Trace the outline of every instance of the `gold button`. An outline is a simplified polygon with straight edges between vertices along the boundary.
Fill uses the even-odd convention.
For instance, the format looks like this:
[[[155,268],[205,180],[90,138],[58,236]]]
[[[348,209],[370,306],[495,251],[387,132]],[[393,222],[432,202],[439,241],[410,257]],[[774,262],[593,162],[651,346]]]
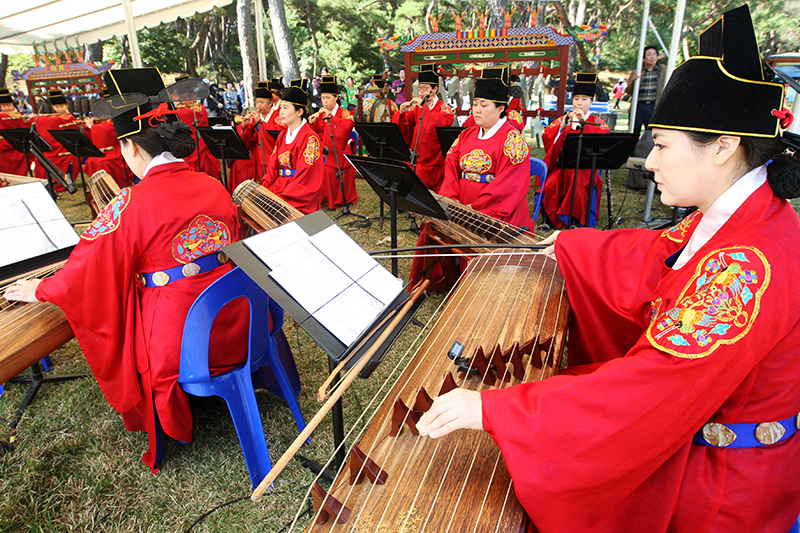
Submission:
[[[761,444],[770,445],[779,441],[785,433],[785,428],[779,422],[768,422],[764,423],[758,424],[755,431],[756,438]]]
[[[138,274],[137,277],[142,287],[145,287],[146,285],[146,279],[144,275],[145,274]]]
[[[218,260],[220,264],[224,264],[228,262],[229,260],[228,256],[223,252],[219,252],[217,255]]]
[[[182,268],[182,274],[186,277],[194,276],[199,273],[201,269],[200,266],[195,263],[186,263]]]
[[[703,426],[702,430],[704,439],[711,445],[721,447],[726,447],[733,443],[737,438],[735,433],[730,428],[723,424],[709,422]]]
[[[153,281],[156,286],[163,286],[167,285],[170,281],[169,275],[164,272],[161,271],[154,273],[152,277]]]

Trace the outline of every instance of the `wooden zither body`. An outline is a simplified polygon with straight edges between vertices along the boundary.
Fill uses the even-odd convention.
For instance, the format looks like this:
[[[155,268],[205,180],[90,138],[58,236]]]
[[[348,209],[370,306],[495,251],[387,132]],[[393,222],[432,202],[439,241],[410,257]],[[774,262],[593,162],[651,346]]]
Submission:
[[[240,211],[240,218],[255,231],[259,233],[274,228],[303,216],[301,212],[278,196],[252,180],[245,180],[234,190],[233,199]]]
[[[500,451],[486,432],[461,430],[436,440],[416,435],[416,422],[435,397],[457,386],[474,390],[507,387],[524,382],[540,380],[558,373],[570,310],[561,276],[554,260],[540,254],[496,254],[473,259],[433,327],[381,405],[327,494],[314,489],[315,516],[307,531],[316,532],[525,532],[529,519],[514,495],[514,488]],[[464,349],[454,360],[448,354],[458,342]]]
[[[451,253],[462,257],[439,257],[435,254],[429,254],[421,257],[420,265],[425,277],[431,280],[430,291],[435,292],[446,292],[456,283],[462,271],[459,263],[471,259],[467,254],[496,252],[497,249],[481,248],[480,244],[536,245],[536,240],[525,229],[516,227],[475,210],[447,197],[434,194],[437,200],[446,206],[448,219],[444,220],[427,217],[422,217],[422,226],[424,230],[424,239],[418,244],[423,245],[477,244],[469,248],[454,248]],[[442,268],[434,268],[438,262]]]
[[[99,213],[121,190],[119,186],[112,176],[102,169],[94,173],[87,181],[88,189],[87,200],[92,211],[93,216],[96,217]]]

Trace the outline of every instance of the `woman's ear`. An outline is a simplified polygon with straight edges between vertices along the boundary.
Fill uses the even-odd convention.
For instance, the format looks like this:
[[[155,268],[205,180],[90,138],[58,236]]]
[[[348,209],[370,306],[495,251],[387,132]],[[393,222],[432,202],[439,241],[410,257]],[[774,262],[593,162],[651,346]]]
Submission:
[[[727,135],[721,135],[714,143],[714,150],[713,155],[716,164],[721,166],[727,163],[734,155],[740,145],[741,138],[737,136]]]

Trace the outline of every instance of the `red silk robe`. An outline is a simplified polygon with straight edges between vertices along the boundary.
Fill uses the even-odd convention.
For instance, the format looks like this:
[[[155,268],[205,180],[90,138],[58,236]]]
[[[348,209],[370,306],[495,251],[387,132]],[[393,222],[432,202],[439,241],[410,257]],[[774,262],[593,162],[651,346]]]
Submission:
[[[416,161],[415,171],[428,189],[438,193],[444,177],[444,159],[436,130],[436,127],[452,126],[454,119],[454,112],[447,103],[437,100],[432,109],[426,105],[423,112],[423,107],[413,106],[405,111],[392,116],[392,122],[397,123],[410,150],[414,151],[416,143],[418,154]],[[422,130],[418,140],[418,131],[421,126]],[[424,124],[420,125],[421,116]]]
[[[219,180],[221,173],[220,165],[220,161],[213,157],[208,147],[205,142],[196,131],[195,121],[197,126],[208,127],[208,116],[205,107],[198,103],[191,107],[186,107],[177,109],[179,119],[191,127],[193,136],[197,144],[197,148],[183,159],[191,169],[205,173]]]
[[[800,241],[800,221],[791,206],[764,183],[684,266],[674,271],[663,263],[669,255],[684,246],[697,224],[697,216],[661,233],[647,230],[573,231],[561,234],[555,248],[574,314],[570,327],[570,372],[540,382],[483,392],[483,425],[501,449],[514,482],[516,494],[540,532],[671,532],[788,531],[800,512],[800,438],[795,435],[772,446],[736,449],[715,448],[692,444],[692,436],[707,422],[757,424],[794,417],[800,405],[800,361],[797,356],[800,345],[799,273],[795,257]],[[591,350],[596,357],[583,355],[581,361],[597,361],[589,365],[572,367],[574,335],[582,337],[575,349]],[[606,346],[606,339],[620,336],[620,340]]]
[[[232,194],[238,185],[247,180],[259,181],[265,173],[277,139],[270,135],[267,130],[278,130],[285,129],[281,122],[279,111],[279,107],[275,106],[265,118],[261,117],[256,121],[247,124],[238,126],[238,131],[243,142],[251,154],[250,160],[233,160],[229,168],[228,185],[229,190]]]
[[[85,134],[97,148],[104,149],[104,157],[89,157],[83,167],[85,175],[90,177],[99,170],[104,170],[122,187],[130,185],[134,175],[125,162],[121,152],[120,145],[111,120],[100,122],[85,130]]]
[[[77,119],[70,114],[55,116],[40,116],[35,119],[37,133],[51,146],[51,150],[44,153],[48,160],[60,169],[66,174],[71,172],[74,180],[78,172],[78,165],[77,158],[73,156],[50,134],[48,130],[80,129],[78,125],[60,129],[59,125],[75,122]],[[35,177],[42,179],[47,179],[47,174],[38,162],[35,168]],[[55,183],[54,187],[58,190],[63,190],[59,184]]]
[[[560,155],[567,136],[564,132],[574,136],[580,130],[573,130],[570,125],[559,135],[560,128],[565,117],[559,117],[544,130],[542,136],[546,152],[544,160],[548,167],[548,174],[542,190],[543,196],[543,206],[549,218],[558,227],[563,227],[564,221],[560,217],[568,218],[570,211],[570,206],[572,202],[572,192],[575,170],[564,170],[557,168],[557,160]],[[579,169],[572,216],[583,225],[587,225],[586,216],[587,205],[589,198],[590,169]],[[591,114],[586,121],[584,133],[608,133],[610,130],[603,120]],[[600,200],[603,182],[597,171],[593,179],[593,187],[597,188],[596,203],[594,207],[595,213],[599,212]]]
[[[330,121],[323,120],[321,116],[311,126],[323,142],[323,156],[325,167],[325,176],[323,186],[323,200],[328,207],[332,209],[348,204],[354,204],[357,200],[357,194],[355,182],[355,168],[344,158],[345,154],[354,154],[348,143],[354,124],[353,118],[349,111],[339,106]],[[337,155],[339,167],[342,171],[342,179],[344,183],[344,202],[342,198],[342,186],[336,174],[337,170]],[[333,143],[331,139],[331,130],[332,128],[336,149],[336,155],[334,154]]]
[[[511,98],[507,107],[506,108],[506,119],[512,126],[520,132],[523,131],[525,124],[525,118],[523,114],[523,110],[520,98]],[[464,122],[462,127],[472,127],[476,125],[474,117],[470,114]]]
[[[28,176],[28,167],[26,163],[25,155],[15,149],[2,137],[0,137],[0,172],[22,176]],[[9,114],[0,112],[0,129],[10,129],[29,128],[24,118],[1,120],[10,116]],[[28,155],[31,160],[35,159],[33,155]]]
[[[233,268],[233,263],[159,287],[143,287],[136,276],[174,267],[212,253],[238,238],[239,228],[235,209],[228,194],[219,182],[204,174],[195,172],[181,161],[152,167],[140,184],[122,190],[82,235],[79,243],[62,269],[39,285],[36,294],[38,299],[56,304],[64,311],[100,386],[111,405],[120,413],[128,431],[148,431],[150,447],[142,460],[156,472],[156,430],[153,405],[157,411],[160,424],[166,434],[179,441],[190,441],[192,437],[192,418],[187,396],[177,383],[184,321],[190,307],[198,295],[211,283]],[[218,315],[212,333],[210,363],[213,375],[229,370],[245,360],[248,326],[248,305],[235,302]]]
[[[533,227],[527,200],[527,196],[530,185],[530,152],[526,141],[509,122],[505,122],[489,139],[479,139],[478,135],[481,129],[477,127],[470,128],[462,132],[449,150],[445,162],[445,174],[440,193],[493,217],[516,226]],[[466,180],[465,175],[482,175],[494,176],[489,183]]]
[[[286,144],[287,129],[281,131],[268,164],[267,171],[262,179],[263,185],[305,214],[309,214],[320,209],[323,195],[324,165],[322,158],[322,142],[306,121],[300,127],[292,143]],[[291,173],[294,175],[278,175]]]

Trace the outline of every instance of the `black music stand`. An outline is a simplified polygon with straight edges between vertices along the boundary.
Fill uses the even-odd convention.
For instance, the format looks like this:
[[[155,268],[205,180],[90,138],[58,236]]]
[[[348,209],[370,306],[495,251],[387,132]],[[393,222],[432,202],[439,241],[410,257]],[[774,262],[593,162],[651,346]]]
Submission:
[[[407,163],[403,161],[397,161],[392,159],[346,155],[345,157],[358,169],[360,174],[364,177],[379,197],[390,205],[391,237],[391,248],[397,248],[397,210],[402,209],[410,212],[445,220],[447,216],[443,208]],[[397,258],[392,258],[392,275],[397,276],[398,272]]]
[[[396,123],[370,122],[355,122],[355,129],[370,156],[378,158],[387,158],[399,161],[411,161],[411,153],[403,137],[399,127]],[[382,199],[380,203],[379,226],[382,231],[384,217],[384,204]]]
[[[564,142],[563,148],[558,160],[558,168],[565,169],[574,169],[575,173],[573,181],[568,227],[571,225],[579,169],[591,169],[588,192],[587,208],[585,222],[589,221],[592,203],[593,176],[598,168],[609,171],[622,167],[626,162],[637,141],[636,135],[628,133],[601,133],[585,134],[581,131],[580,135],[568,135]],[[612,216],[610,181],[610,176],[607,171],[606,178],[606,187],[608,198],[608,228],[612,227]]]
[[[209,126],[229,126],[230,124],[227,118],[225,117],[208,117],[208,122]]]
[[[445,156],[455,141],[459,136],[461,132],[468,128],[457,126],[437,126],[436,129],[438,138],[443,156]]]
[[[0,130],[0,135],[17,151],[23,154],[25,158],[29,178],[33,176],[30,166],[30,158],[29,158],[31,138],[32,132],[26,128],[14,128],[12,129]]]
[[[78,163],[78,175],[83,176],[83,188],[85,199],[87,195],[87,180],[82,171],[82,157],[104,157],[104,153],[100,150],[84,135],[78,130],[69,129],[65,130],[47,130],[71,155],[76,156]]]
[[[221,160],[222,179],[222,183],[227,189],[227,174],[226,159],[241,160],[246,160],[250,159],[250,153],[244,144],[237,131],[231,127],[203,127],[199,126],[195,129],[198,131],[214,157]]]
[[[276,141],[281,132],[281,130],[269,130],[269,129],[265,131],[269,134],[269,135],[273,137]]]
[[[54,201],[57,197],[53,187],[54,180],[71,194],[75,193],[77,189],[71,177],[67,178],[63,172],[47,158],[44,152],[52,150],[51,145],[34,131],[23,128],[24,129],[15,129],[3,130],[2,134],[4,138],[9,134],[14,138],[13,143],[8,139],[11,145],[26,155],[26,161],[28,160],[27,153],[33,154],[38,163],[45,172],[47,176],[47,188]]]

